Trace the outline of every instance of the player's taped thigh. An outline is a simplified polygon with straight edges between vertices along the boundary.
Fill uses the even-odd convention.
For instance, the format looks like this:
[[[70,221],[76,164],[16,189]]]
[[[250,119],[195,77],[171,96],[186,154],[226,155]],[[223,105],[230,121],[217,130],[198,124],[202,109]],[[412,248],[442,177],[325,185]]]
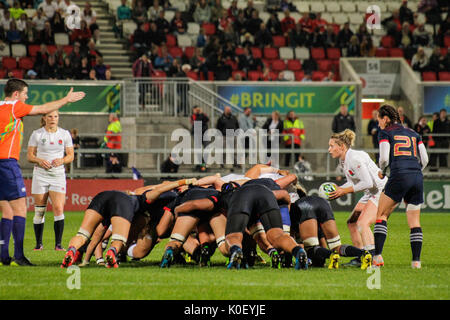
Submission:
[[[115,241],[119,241],[123,243],[123,245],[126,245],[127,241],[127,237],[125,237],[121,235],[117,234],[112,234],[111,239],[111,243]]]
[[[260,223],[255,223],[249,230],[249,231],[252,237],[255,237],[256,235],[265,231],[263,225]]]
[[[319,241],[318,237],[310,237],[304,240],[303,241],[303,242],[305,249],[311,248],[312,247],[317,246],[319,245]]]
[[[182,245],[186,240],[186,239],[183,235],[176,233],[172,234],[171,233],[170,240],[171,241],[176,241],[181,243]]]
[[[406,212],[411,211],[416,211],[421,209],[421,204],[417,205],[411,204],[407,204],[406,208]]]
[[[45,221],[45,216],[46,206],[35,206],[35,214],[33,218],[33,223],[36,224],[43,224]]]
[[[86,230],[80,227],[79,231],[78,229],[77,235],[83,237],[88,241],[89,241],[91,237],[91,233],[90,233]]]
[[[341,240],[339,235],[335,237],[330,239],[327,239],[327,243],[330,250],[332,250],[340,246],[341,246]]]
[[[216,241],[217,247],[220,248],[220,246],[224,245],[225,243],[225,236],[222,236],[216,239]]]

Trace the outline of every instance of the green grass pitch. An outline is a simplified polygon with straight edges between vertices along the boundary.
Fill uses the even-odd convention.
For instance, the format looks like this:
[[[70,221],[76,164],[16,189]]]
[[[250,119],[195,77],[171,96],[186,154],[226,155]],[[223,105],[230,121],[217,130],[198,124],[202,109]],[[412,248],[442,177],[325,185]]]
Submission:
[[[60,267],[64,252],[54,252],[53,220],[48,212],[44,235],[44,251],[33,253],[34,237],[31,212],[27,220],[25,247],[26,255],[37,267],[0,267],[0,300],[12,299],[178,299],[200,300],[204,299],[221,300],[235,299],[252,300],[256,299],[267,300],[336,299],[450,299],[450,253],[448,247],[448,238],[450,227],[450,214],[438,213],[423,213],[421,218],[424,235],[424,243],[422,251],[422,270],[412,270],[410,266],[411,253],[409,241],[409,232],[404,213],[394,213],[388,223],[388,236],[383,255],[386,265],[380,272],[380,289],[368,289],[367,282],[371,275],[362,270],[353,268],[330,270],[326,268],[297,271],[293,269],[272,270],[268,265],[259,265],[249,270],[225,270],[225,260],[217,250],[212,259],[214,266],[210,268],[202,268],[192,265],[184,266],[173,266],[169,269],[159,269],[159,264],[163,252],[164,242],[156,246],[153,252],[143,261],[123,264],[117,270],[96,266],[92,259],[90,267],[80,269],[81,289],[68,290],[67,281],[71,274]],[[67,212],[63,244],[66,245],[79,228],[83,213],[79,212]],[[336,218],[343,243],[351,243],[345,223],[348,213],[338,212]],[[351,258],[341,258],[341,262],[347,262]]]

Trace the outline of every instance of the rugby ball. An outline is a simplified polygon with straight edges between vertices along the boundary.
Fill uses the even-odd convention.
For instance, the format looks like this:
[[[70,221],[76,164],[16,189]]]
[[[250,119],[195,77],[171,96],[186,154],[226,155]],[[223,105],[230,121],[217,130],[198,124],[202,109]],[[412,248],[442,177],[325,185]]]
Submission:
[[[335,191],[338,187],[335,183],[330,182],[326,182],[322,184],[321,184],[318,191],[318,195],[322,198],[328,200],[329,200],[329,195],[330,193]]]

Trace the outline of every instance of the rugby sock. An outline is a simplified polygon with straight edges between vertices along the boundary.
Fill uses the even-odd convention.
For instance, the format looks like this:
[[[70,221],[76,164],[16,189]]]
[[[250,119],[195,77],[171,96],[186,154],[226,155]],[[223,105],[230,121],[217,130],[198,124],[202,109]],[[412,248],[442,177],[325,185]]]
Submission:
[[[297,246],[293,248],[291,252],[292,256],[296,257],[294,256],[296,256],[298,252],[301,248],[300,246]]]
[[[55,241],[55,246],[61,245],[62,238],[64,227],[64,214],[62,214],[62,215],[54,217],[54,223]]]
[[[341,245],[339,252],[340,255],[346,257],[359,257],[363,255],[364,254],[364,250],[360,249],[350,245]]]
[[[363,250],[364,249],[366,251],[368,251],[373,257],[375,254],[375,245],[373,244],[371,245],[364,246]]]
[[[315,246],[313,247],[308,249],[307,252],[308,257],[315,258],[323,259],[327,259],[332,253],[332,251],[326,248],[324,248],[319,246]]]
[[[8,260],[9,256],[9,243],[11,235],[12,230],[13,220],[2,218],[1,221],[1,231],[3,242],[3,244],[1,248],[1,260],[5,261]]]
[[[375,250],[375,255],[381,255],[383,248],[387,235],[387,221],[383,220],[377,220],[375,225],[374,228]]]
[[[12,232],[14,240],[14,258],[16,259],[20,259],[24,257],[23,246],[24,237],[25,233],[26,220],[24,217],[18,216],[14,216],[13,219],[13,230]]]
[[[412,261],[420,261],[421,249],[422,249],[423,235],[422,230],[419,226],[415,228],[411,228],[410,231],[410,241],[412,253]]]
[[[44,227],[44,223],[39,223],[41,224],[34,224],[33,223],[34,227],[36,242],[36,247],[37,247],[43,244],[42,240]]]

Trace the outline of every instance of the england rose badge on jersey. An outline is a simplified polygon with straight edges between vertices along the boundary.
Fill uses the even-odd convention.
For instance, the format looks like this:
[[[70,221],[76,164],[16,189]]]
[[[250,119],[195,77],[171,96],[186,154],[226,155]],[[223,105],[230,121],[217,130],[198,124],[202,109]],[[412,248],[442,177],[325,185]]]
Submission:
[[[348,173],[351,175],[349,176],[354,176],[355,173],[351,170],[348,170]]]
[[[61,138],[58,142],[59,145],[62,145],[63,144],[63,140]]]

